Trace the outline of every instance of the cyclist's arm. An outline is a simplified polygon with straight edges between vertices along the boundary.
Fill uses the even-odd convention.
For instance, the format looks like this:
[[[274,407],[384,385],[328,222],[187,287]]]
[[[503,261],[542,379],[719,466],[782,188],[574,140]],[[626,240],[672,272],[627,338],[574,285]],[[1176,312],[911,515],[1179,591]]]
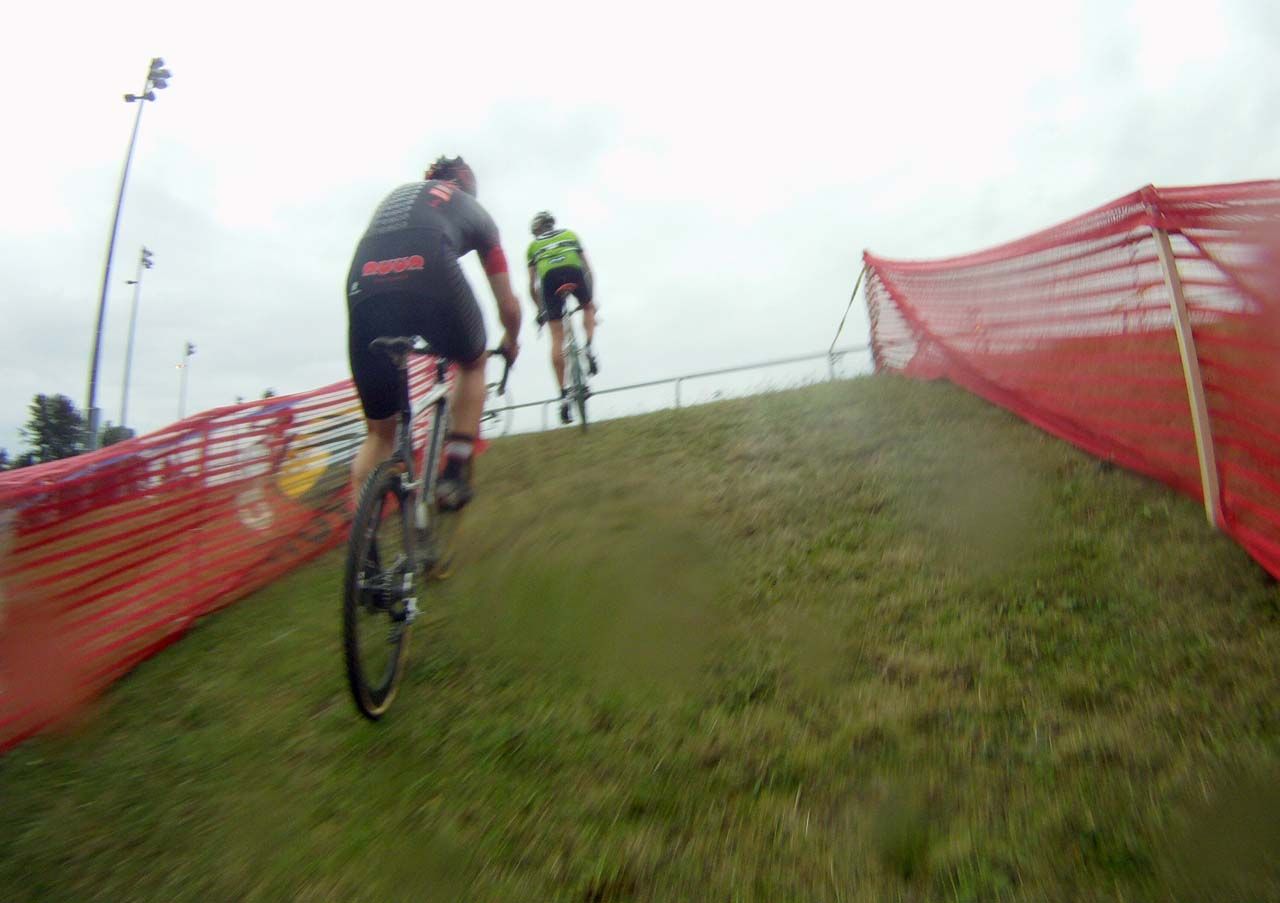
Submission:
[[[497,227],[487,212],[466,194],[460,194],[457,199],[469,210],[464,225],[464,240],[479,253],[482,265],[497,303],[500,320],[506,332],[502,344],[510,363],[514,363],[519,351],[518,338],[521,325],[521,313],[518,302],[511,287],[507,259],[501,245]]]
[[[505,257],[499,245],[494,245],[483,258],[484,268],[498,307],[499,317],[506,334],[502,343],[510,362],[514,363],[519,351],[518,338],[522,320],[522,316],[518,301],[512,289]]]
[[[583,262],[584,272],[593,292],[595,287],[594,274],[589,262],[586,252],[580,248],[579,254]]]

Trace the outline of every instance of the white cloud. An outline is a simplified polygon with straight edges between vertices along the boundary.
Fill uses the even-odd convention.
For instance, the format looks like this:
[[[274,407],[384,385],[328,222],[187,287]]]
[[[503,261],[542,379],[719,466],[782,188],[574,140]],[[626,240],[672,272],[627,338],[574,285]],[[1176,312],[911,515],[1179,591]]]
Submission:
[[[15,45],[1,62],[20,139],[5,142],[6,202],[0,209],[0,263],[8,327],[1,337],[0,446],[16,447],[15,429],[35,391],[64,391],[80,404],[112,204],[134,111],[120,96],[137,90],[150,55],[162,53],[174,72],[171,88],[146,109],[122,221],[104,340],[101,401],[113,418],[118,401],[132,262],[144,241],[158,253],[144,284],[131,408],[144,428],[163,426],[176,412],[176,357],[188,337],[200,348],[191,376],[191,409],[329,382],[346,374],[341,283],[355,241],[381,195],[443,151],[464,153],[479,169],[482,199],[502,227],[509,258],[521,259],[530,215],[544,206],[581,231],[600,273],[606,383],[615,384],[717,363],[825,348],[847,300],[862,247],[910,258],[954,254],[1013,238],[1147,183],[1188,183],[1274,176],[1280,161],[1280,66],[1275,57],[1280,18],[1273,3],[875,3],[790,2],[781,8],[664,0],[639,6],[503,3],[463,10],[396,2],[367,7],[236,2],[215,5],[76,2],[10,12]],[[545,343],[529,333],[515,388],[523,400],[549,392]]]

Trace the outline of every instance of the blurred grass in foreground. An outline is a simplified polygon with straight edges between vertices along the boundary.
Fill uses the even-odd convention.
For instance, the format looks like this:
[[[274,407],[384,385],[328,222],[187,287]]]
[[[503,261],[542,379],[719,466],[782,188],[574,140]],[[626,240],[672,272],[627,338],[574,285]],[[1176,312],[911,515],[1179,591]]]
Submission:
[[[375,727],[356,717],[343,684],[337,601],[340,554],[305,569],[214,618],[114,688],[75,734],[32,741],[0,761],[0,900],[1033,900],[1280,900],[1280,665],[1280,592],[1237,547],[1207,529],[1197,503],[1094,461],[954,388],[877,377],[787,392],[499,442],[480,462],[481,496],[467,517],[463,566],[428,604],[397,706]]]

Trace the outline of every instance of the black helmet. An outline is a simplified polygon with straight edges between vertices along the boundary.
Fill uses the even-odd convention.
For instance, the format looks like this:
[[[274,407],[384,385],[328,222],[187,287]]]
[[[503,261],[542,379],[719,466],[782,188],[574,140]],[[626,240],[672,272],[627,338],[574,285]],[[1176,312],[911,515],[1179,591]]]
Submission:
[[[544,210],[536,213],[531,222],[531,231],[536,236],[545,232],[551,229],[555,226],[555,217],[549,212]]]
[[[467,193],[474,197],[477,196],[477,182],[474,172],[461,156],[450,158],[442,155],[424,172],[424,178],[428,180],[454,181]]]

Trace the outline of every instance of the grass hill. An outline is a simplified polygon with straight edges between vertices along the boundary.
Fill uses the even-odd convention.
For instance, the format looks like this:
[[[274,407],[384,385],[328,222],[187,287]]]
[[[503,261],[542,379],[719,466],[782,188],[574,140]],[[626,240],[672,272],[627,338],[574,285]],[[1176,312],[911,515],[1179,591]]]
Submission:
[[[876,377],[814,387],[501,441],[480,460],[480,496],[469,513],[459,574],[428,599],[399,699],[383,724],[364,723],[346,697],[339,643],[339,553],[322,559],[215,617],[122,682],[72,731],[27,743],[0,761],[0,900],[879,901],[1280,900],[1280,591],[1242,551],[1206,526],[1199,505],[1146,480],[1107,467],[953,387]]]

